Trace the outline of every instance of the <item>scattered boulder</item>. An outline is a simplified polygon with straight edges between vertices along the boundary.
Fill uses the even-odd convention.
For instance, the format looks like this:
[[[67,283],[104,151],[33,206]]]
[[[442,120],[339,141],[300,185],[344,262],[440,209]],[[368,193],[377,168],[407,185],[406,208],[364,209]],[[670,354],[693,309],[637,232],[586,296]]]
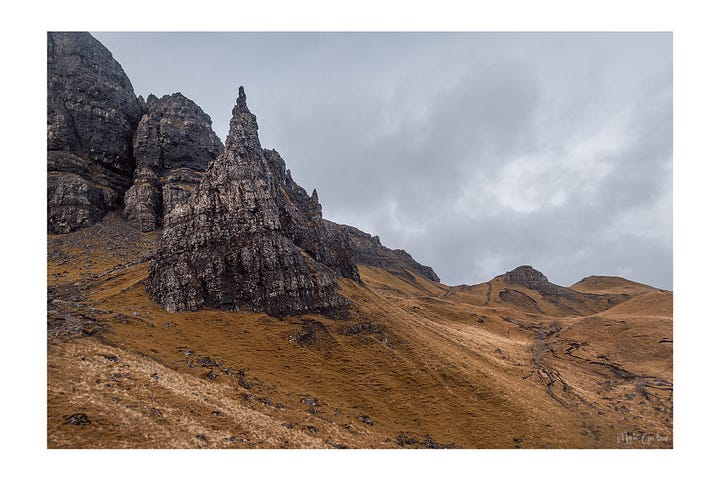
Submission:
[[[416,262],[410,254],[401,249],[392,250],[382,245],[378,236],[373,236],[354,227],[335,223],[328,220],[324,220],[328,229],[338,235],[348,237],[352,255],[352,259],[356,264],[382,268],[387,271],[412,281],[414,280],[410,272],[435,282],[440,282],[439,278],[432,268]]]
[[[411,446],[417,444],[418,440],[411,436],[410,432],[400,432],[397,437],[396,443],[401,447]]]
[[[377,323],[373,321],[374,322],[356,324],[345,328],[341,331],[343,335],[354,335],[368,332],[381,335],[384,333]]]
[[[66,418],[63,423],[78,426],[86,426],[91,424],[92,422],[85,413],[75,413]]]
[[[311,345],[321,340],[327,341],[331,341],[333,340],[332,336],[324,325],[320,322],[316,320],[303,320],[303,323],[299,330],[289,336],[289,341],[303,345]]]
[[[200,367],[213,367],[222,368],[222,363],[211,358],[207,356],[206,356],[196,360],[196,364]]]
[[[320,404],[319,400],[317,398],[309,397],[311,396],[307,396],[301,399],[301,403],[312,406],[319,406]]]
[[[375,423],[369,416],[365,415],[362,415],[357,417],[359,421],[360,421],[366,424],[373,426]]]

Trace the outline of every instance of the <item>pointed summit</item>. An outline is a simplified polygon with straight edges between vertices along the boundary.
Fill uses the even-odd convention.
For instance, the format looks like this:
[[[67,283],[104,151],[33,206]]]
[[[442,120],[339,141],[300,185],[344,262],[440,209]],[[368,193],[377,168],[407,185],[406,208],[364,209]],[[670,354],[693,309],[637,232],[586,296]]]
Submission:
[[[254,153],[259,155],[263,154],[258,137],[258,128],[256,116],[250,112],[247,106],[246,97],[243,86],[239,86],[238,97],[235,105],[232,111],[232,117],[229,132],[225,144],[226,150],[236,152],[242,156],[248,156]]]
[[[320,219],[322,216],[322,207],[319,201],[318,195],[316,189],[313,190],[308,203],[308,210],[312,213],[310,214]]]
[[[353,261],[347,237],[331,235],[322,220],[316,193],[313,199],[286,174],[285,163],[276,150],[262,150],[258,139],[256,118],[247,108],[244,90],[241,86],[231,122],[225,152],[214,160],[205,177],[184,204],[173,209],[165,218],[162,242],[150,268],[147,289],[163,307],[171,311],[194,310],[201,308],[241,309],[266,312],[278,316],[321,311],[339,311],[349,306],[349,301],[337,292],[337,278],[342,277],[360,281],[359,273]]]
[[[243,85],[242,87],[241,85],[238,90],[238,97],[236,101],[236,106],[234,107],[233,114],[235,113],[235,109],[243,109],[247,111],[248,110],[246,100],[246,96]]]

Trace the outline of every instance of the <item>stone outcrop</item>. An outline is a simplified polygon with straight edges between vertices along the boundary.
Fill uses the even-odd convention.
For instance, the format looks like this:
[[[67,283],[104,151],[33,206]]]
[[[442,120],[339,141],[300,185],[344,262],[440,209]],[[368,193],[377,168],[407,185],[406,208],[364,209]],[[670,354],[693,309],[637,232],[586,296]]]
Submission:
[[[204,308],[245,309],[280,316],[312,311],[330,311],[345,307],[349,302],[336,293],[336,278],[343,277],[360,280],[347,237],[326,227],[316,191],[310,196],[294,182],[278,152],[262,149],[258,138],[256,118],[247,108],[245,94],[241,86],[234,109],[224,153],[212,162],[207,172],[189,198],[167,213],[160,247],[150,267],[147,289],[159,304],[171,312]]]
[[[412,256],[402,249],[390,249],[382,245],[378,236],[372,236],[352,226],[338,224],[325,220],[328,229],[338,235],[347,236],[352,250],[352,259],[356,264],[382,268],[391,273],[411,279],[409,272],[423,277],[431,281],[440,282],[439,278],[431,267],[420,264],[414,260]]]
[[[391,250],[381,245],[378,239],[356,229],[324,220],[316,190],[309,194],[294,181],[281,156],[274,150],[263,149],[258,139],[256,118],[247,108],[244,91],[241,87],[224,147],[213,131],[211,120],[199,106],[179,93],[145,99],[135,96],[131,82],[109,51],[88,33],[49,32],[48,37],[48,109],[47,113],[48,233],[66,233],[95,224],[109,211],[124,207],[125,218],[142,232],[163,228],[162,242],[151,264],[147,289],[166,310],[174,311],[215,308],[263,311],[279,316],[316,311],[330,313],[348,306],[348,300],[337,294],[337,279],[345,278],[360,282],[357,264],[376,266],[412,280],[412,274],[439,281],[432,269],[417,263],[404,250]]]
[[[125,214],[131,223],[143,231],[150,231],[162,226],[164,216],[178,204],[187,200],[192,189],[196,187],[211,161],[223,152],[223,145],[212,129],[211,118],[198,106],[178,92],[161,98],[150,95],[146,102],[142,101],[144,113],[140,121],[133,140],[135,164],[134,182],[125,195]]]
[[[628,295],[618,294],[608,294],[600,295],[578,292],[572,289],[551,283],[544,274],[527,265],[523,265],[498,277],[507,285],[518,285],[539,293],[543,300],[564,308],[568,313],[577,314],[585,313],[586,314],[605,310],[628,299]],[[509,290],[500,293],[501,299],[511,304],[528,306],[528,302],[534,303],[531,309],[540,311],[536,302],[521,292]]]
[[[48,220],[47,229],[49,233],[66,233],[94,224],[108,211],[120,205],[125,192],[132,182],[134,166],[132,147],[133,134],[141,115],[141,108],[128,77],[106,48],[88,33],[64,32],[49,32],[47,39],[47,120]]]
[[[528,265],[524,265],[518,267],[511,271],[507,272],[501,276],[504,281],[509,284],[517,284],[529,289],[548,294],[558,293],[565,293],[564,290],[570,290],[551,283],[544,274]],[[575,293],[571,291],[570,293]]]

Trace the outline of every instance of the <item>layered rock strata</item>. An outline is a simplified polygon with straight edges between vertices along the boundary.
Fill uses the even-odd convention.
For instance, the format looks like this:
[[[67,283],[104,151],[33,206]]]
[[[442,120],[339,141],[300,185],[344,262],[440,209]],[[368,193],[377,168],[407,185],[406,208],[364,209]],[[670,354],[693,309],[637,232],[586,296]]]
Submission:
[[[166,215],[161,245],[150,269],[147,289],[159,304],[171,311],[194,310],[204,307],[261,311],[280,316],[312,311],[327,311],[345,307],[349,302],[336,293],[336,278],[344,277],[360,281],[347,237],[328,228],[324,222],[316,191],[310,196],[294,182],[278,152],[262,149],[258,138],[256,117],[248,110],[242,86],[234,109],[224,153],[211,164],[206,175],[185,202],[179,204]]]
[[[198,106],[178,92],[161,98],[150,95],[144,105],[144,114],[139,123],[133,142],[136,167],[133,184],[124,196],[125,203],[124,213],[132,224],[142,231],[150,231],[162,226],[164,217],[178,204],[187,200],[193,188],[197,186],[209,163],[223,152],[223,145],[212,129],[211,118]]]
[[[440,282],[439,278],[432,268],[421,264],[414,260],[412,256],[402,249],[390,249],[382,245],[378,236],[373,236],[354,227],[346,225],[337,224],[325,219],[328,229],[348,238],[352,252],[352,259],[356,264],[381,268],[391,273],[411,279],[409,272],[423,277],[431,281]]]
[[[49,32],[47,38],[47,172],[47,229],[48,233],[67,233],[96,223],[108,211],[120,205],[125,192],[132,182],[134,166],[132,147],[133,135],[141,115],[141,108],[128,77],[106,48],[88,33],[68,32]]]

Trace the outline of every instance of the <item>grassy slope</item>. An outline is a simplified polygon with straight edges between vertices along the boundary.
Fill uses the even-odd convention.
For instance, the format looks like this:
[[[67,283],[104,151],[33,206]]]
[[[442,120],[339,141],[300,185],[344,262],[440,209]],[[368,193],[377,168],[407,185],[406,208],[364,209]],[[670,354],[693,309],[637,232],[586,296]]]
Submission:
[[[398,448],[398,439],[417,439],[413,446],[452,445],[465,448],[672,447],[672,319],[671,292],[633,291],[631,300],[604,311],[580,315],[567,314],[589,306],[550,303],[535,292],[512,286],[520,293],[506,303],[498,295],[506,286],[491,282],[472,287],[447,287],[418,277],[412,283],[376,268],[361,267],[365,287],[343,280],[340,291],[355,302],[347,319],[337,321],[313,314],[279,320],[263,314],[209,311],[171,314],[159,309],[142,288],[147,266],[142,260],[156,242],[158,236],[129,231],[118,217],[81,232],[48,238],[49,331],[48,344],[48,447],[297,448],[335,447],[368,448]],[[657,434],[666,440],[625,444],[617,439],[627,432]],[[63,420],[75,412],[84,412],[93,423],[86,426],[67,425]],[[300,342],[290,340],[312,321],[323,325]],[[316,407],[300,402],[306,396],[319,399]],[[369,327],[354,335],[347,329],[361,324]],[[238,384],[240,378],[252,385],[249,390]],[[202,366],[204,356],[217,363]],[[82,328],[72,327],[77,318]]]

